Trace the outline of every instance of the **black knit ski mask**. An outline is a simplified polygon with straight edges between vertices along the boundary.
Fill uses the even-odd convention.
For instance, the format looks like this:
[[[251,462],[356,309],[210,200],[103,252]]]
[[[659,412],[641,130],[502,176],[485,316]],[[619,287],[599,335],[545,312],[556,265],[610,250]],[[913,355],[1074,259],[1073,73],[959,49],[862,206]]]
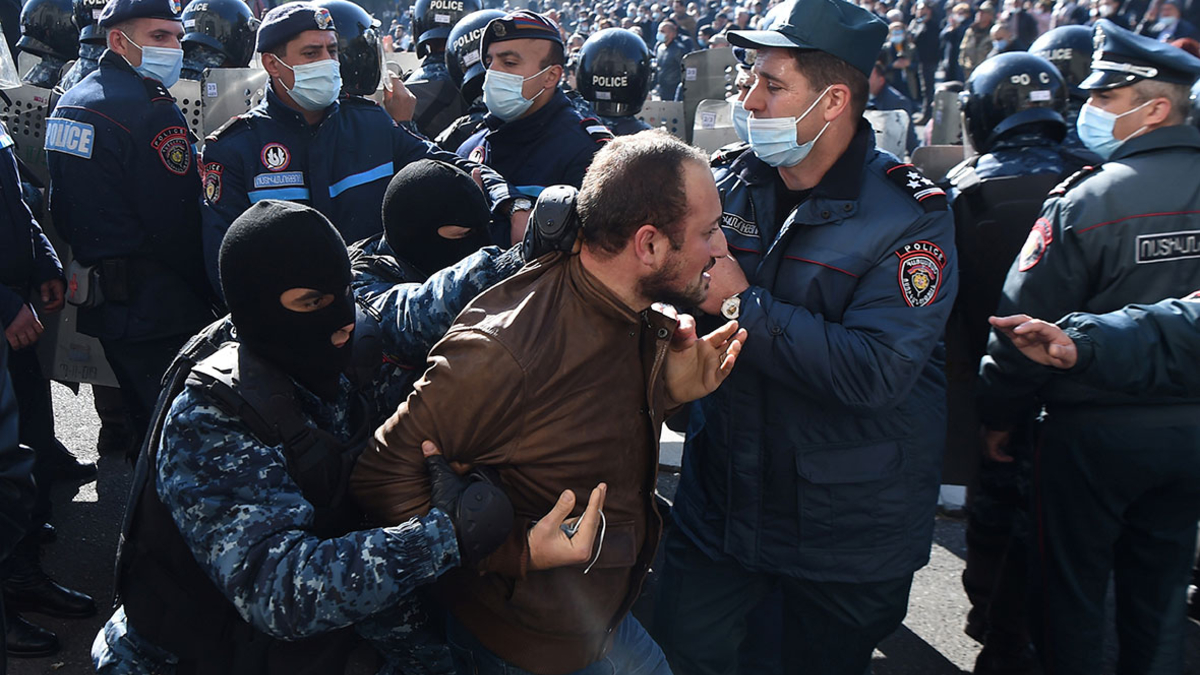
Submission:
[[[484,195],[470,175],[452,164],[437,160],[423,159],[406,166],[393,177],[385,193],[382,212],[386,240],[396,255],[429,275],[454,264],[490,243],[488,232],[490,212]],[[453,225],[472,229],[464,238],[449,239],[438,234],[439,227]]]
[[[222,242],[219,254],[220,281],[240,343],[274,364],[310,390],[328,400],[337,396],[339,378],[349,363],[352,351],[350,342],[337,349],[331,337],[344,326],[355,323],[355,304],[350,290],[351,270],[344,240],[324,216],[310,207],[274,200],[263,200],[251,206],[232,223]],[[307,288],[334,295],[334,302],[313,312],[297,312],[283,306],[280,295],[291,288]]]

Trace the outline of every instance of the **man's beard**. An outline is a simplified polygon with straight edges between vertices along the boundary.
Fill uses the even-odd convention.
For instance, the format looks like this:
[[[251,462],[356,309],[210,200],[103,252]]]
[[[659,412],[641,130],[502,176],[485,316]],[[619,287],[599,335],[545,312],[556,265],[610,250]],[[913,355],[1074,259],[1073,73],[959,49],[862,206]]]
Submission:
[[[680,308],[696,307],[703,303],[707,296],[709,283],[708,278],[702,275],[684,288],[678,288],[679,280],[679,265],[669,263],[661,269],[638,281],[638,293],[652,302],[661,302]],[[705,267],[705,272],[715,264],[715,258]]]

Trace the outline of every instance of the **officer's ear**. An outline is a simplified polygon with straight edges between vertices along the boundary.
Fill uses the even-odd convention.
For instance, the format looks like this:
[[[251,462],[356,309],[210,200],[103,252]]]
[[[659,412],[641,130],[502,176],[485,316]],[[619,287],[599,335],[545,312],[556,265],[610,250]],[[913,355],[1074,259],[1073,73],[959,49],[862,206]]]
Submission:
[[[826,94],[826,102],[823,107],[824,113],[823,117],[826,122],[831,122],[845,114],[852,106],[852,96],[850,87],[845,84],[838,83],[830,86],[829,90]]]
[[[1151,100],[1146,107],[1147,113],[1143,121],[1143,126],[1154,127],[1167,125],[1171,124],[1174,110],[1170,99],[1163,97],[1159,97]]]

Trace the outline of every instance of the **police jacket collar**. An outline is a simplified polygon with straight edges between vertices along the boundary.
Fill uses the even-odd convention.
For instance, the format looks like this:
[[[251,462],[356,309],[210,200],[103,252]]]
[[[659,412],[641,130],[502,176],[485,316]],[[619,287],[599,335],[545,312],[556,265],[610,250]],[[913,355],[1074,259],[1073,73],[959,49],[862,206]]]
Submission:
[[[1121,144],[1111,156],[1110,161],[1117,161],[1140,153],[1175,147],[1185,147],[1200,150],[1200,129],[1186,124],[1180,124],[1154,130],[1131,139]]]
[[[309,125],[302,114],[285,103],[273,90],[273,86],[268,82],[266,98],[268,113],[272,119],[295,125],[299,128],[308,129]],[[336,101],[325,109],[321,124],[334,112],[338,109],[339,105]]]
[[[114,52],[110,49],[105,49],[99,60],[100,65],[103,67],[115,68],[136,76],[140,79],[143,77],[125,60],[124,57]]]
[[[857,211],[857,201],[861,191],[864,167],[868,157],[875,148],[874,132],[866,119],[861,119],[848,147],[813,189],[809,198],[798,206],[797,219],[812,224],[838,221],[851,216]],[[739,172],[739,178],[751,185],[766,185],[781,180],[777,170],[764,162],[752,152],[746,152],[739,160],[743,165]]]
[[[552,94],[550,101],[540,109],[526,117],[508,122],[504,121],[490,113],[485,117],[485,123],[492,132],[502,130],[506,135],[513,134],[514,138],[525,137],[531,140],[539,136],[543,128],[564,108],[570,107],[570,100],[557,87],[551,90]]]

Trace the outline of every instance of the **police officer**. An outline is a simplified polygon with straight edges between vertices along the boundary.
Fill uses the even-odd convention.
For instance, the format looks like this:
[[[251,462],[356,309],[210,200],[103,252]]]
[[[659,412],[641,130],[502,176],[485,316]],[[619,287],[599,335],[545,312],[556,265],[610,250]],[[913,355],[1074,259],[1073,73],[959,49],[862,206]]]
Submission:
[[[181,15],[186,30],[183,40],[184,59],[181,76],[185,79],[200,80],[205,70],[209,68],[244,68],[249,66],[253,53],[255,37],[259,22],[243,0],[208,0],[188,4]]]
[[[949,462],[966,464],[976,476],[969,489],[967,515],[967,557],[962,583],[972,604],[965,632],[985,644],[973,668],[977,675],[1030,673],[1037,669],[1027,625],[1026,542],[1030,530],[1026,507],[1031,454],[1027,438],[1011,444],[1010,457],[981,457],[978,414],[974,402],[979,360],[986,352],[989,316],[996,307],[1009,265],[1018,253],[1049,189],[1068,175],[1101,159],[1088,152],[1065,147],[1067,86],[1054,64],[1038,56],[1015,52],[994,56],[973,72],[960,99],[965,132],[977,154],[948,172],[960,265],[960,289],[947,331],[948,429]]]
[[[55,226],[70,245],[77,261],[88,268],[96,283],[78,311],[79,331],[99,338],[119,382],[138,434],[145,430],[159,390],[159,381],[179,346],[213,316],[200,253],[200,184],[193,144],[186,121],[166,89],[178,80],[182,61],[179,0],[117,0],[106,5],[99,20],[109,44],[98,69],[62,96],[46,125],[45,144],[51,181],[50,200]]]
[[[914,105],[912,101],[893,86],[887,81],[888,62],[892,57],[888,50],[884,50],[880,54],[873,67],[868,80],[869,94],[867,109],[871,110],[888,111],[899,110],[906,113],[909,120],[905,142],[905,146],[909,154],[918,146],[914,118]]]
[[[105,0],[73,0],[72,22],[78,31],[78,57],[61,79],[60,84],[64,91],[73,87],[89,74],[99,67],[99,60],[105,48],[106,38],[98,23],[98,18],[105,4]]]
[[[397,125],[383,107],[368,99],[352,95],[338,99],[342,87],[335,26],[330,11],[307,2],[286,3],[268,13],[258,33],[257,48],[272,82],[264,101],[244,115],[237,116],[208,138],[203,153],[205,201],[203,209],[205,255],[211,282],[217,287],[217,255],[222,236],[230,223],[253,203],[267,197],[311,204],[329,218],[347,241],[356,241],[381,232],[380,206],[388,181],[396,171],[415,159],[434,156],[457,164],[469,172],[479,167],[493,213],[508,226],[514,192],[494,171],[444,152]],[[401,97],[385,91],[385,106],[395,104]],[[515,216],[523,227],[527,212]]]
[[[446,60],[447,70],[462,99],[468,106],[466,114],[455,120],[445,129],[437,135],[436,144],[446,151],[454,152],[471,136],[482,128],[487,111],[482,95],[482,88],[487,68],[481,57],[480,40],[484,29],[490,21],[505,15],[504,11],[493,9],[484,9],[465,16],[452,29],[447,40]]]
[[[420,66],[406,78],[405,82],[444,80],[451,81],[446,64],[447,39],[453,27],[465,16],[483,9],[479,0],[418,0],[413,8],[412,34],[416,42],[416,55],[423,59]]]
[[[380,85],[383,65],[380,58],[381,51],[380,22],[360,6],[348,0],[320,0],[315,4],[330,11],[338,33],[338,55],[343,94],[366,97],[374,95]]]
[[[544,186],[562,184],[579,186],[594,154],[613,134],[598,121],[579,115],[558,87],[565,63],[562,38],[556,25],[544,16],[524,9],[489,22],[481,39],[481,52],[487,69],[483,85],[484,100],[489,112],[485,128],[470,137],[458,150],[459,155],[493,167],[509,181],[534,198]],[[521,239],[522,231],[493,228],[493,241],[504,244]],[[513,206],[518,209],[532,209],[531,199],[517,199]]]
[[[1079,85],[1091,74],[1090,65],[1093,47],[1092,38],[1092,29],[1084,26],[1071,25],[1057,27],[1045,33],[1032,43],[1028,52],[1049,60],[1059,71],[1068,86],[1068,105],[1064,117],[1067,124],[1067,145],[1080,150],[1087,150],[1079,140],[1076,128],[1076,120],[1082,106],[1089,96]]]
[[[595,33],[584,42],[579,54],[576,88],[596,113],[598,119],[616,135],[628,135],[652,128],[636,116],[642,108],[651,87],[651,61],[649,49],[639,35],[622,28],[608,28]]]
[[[682,58],[690,51],[683,37],[679,36],[679,27],[673,19],[666,19],[659,24],[656,37],[655,56],[655,90],[660,100],[667,101],[676,100],[676,93],[682,82]]]
[[[63,75],[67,62],[77,57],[79,48],[77,30],[72,23],[72,0],[29,0],[23,7],[21,13],[21,37],[16,44],[21,50],[39,56],[41,60],[22,77],[23,82],[48,89],[57,85]]]
[[[731,44],[756,49],[755,83],[747,97],[749,150],[720,158],[713,169],[725,205],[721,224],[733,255],[712,267],[709,299],[700,309],[737,320],[750,333],[741,364],[719,390],[694,405],[673,516],[677,527],[664,542],[665,560],[654,632],[677,673],[731,673],[749,612],[776,586],[783,594],[783,672],[862,675],[878,642],[897,628],[905,615],[913,572],[929,560],[945,430],[945,386],[940,339],[958,287],[952,220],[942,192],[911,166],[874,147],[874,133],[862,116],[868,100],[868,77],[888,28],[870,12],[842,0],[793,0],[780,6],[784,17],[769,31],[730,31]]]
[[[445,645],[413,643],[412,631],[421,614],[410,592],[458,564],[475,562],[506,537],[513,513],[502,493],[480,489],[481,509],[459,509],[453,487],[428,515],[391,528],[360,529],[362,518],[346,497],[344,480],[375,426],[407,396],[428,350],[472,296],[513,273],[556,241],[530,242],[505,252],[492,248],[478,252],[425,285],[380,283],[371,277],[353,279],[345,245],[330,223],[311,207],[265,199],[250,207],[230,228],[220,250],[221,280],[232,315],[206,329],[185,347],[167,379],[170,393],[157,413],[152,440],[140,460],[118,563],[118,590],[122,603],[96,638],[92,654],[98,673],[149,673],[171,664],[181,672],[343,673],[355,628],[384,652],[390,666],[402,672],[446,672]],[[433,464],[435,488],[451,479]]]
[[[1038,441],[1036,487],[1041,608],[1030,612],[1037,622],[1033,635],[1048,673],[1092,673],[1100,671],[1106,590],[1110,575],[1115,578],[1121,671],[1144,673],[1181,672],[1186,582],[1193,560],[1197,519],[1200,515],[1200,458],[1195,445],[1200,398],[1134,397],[1071,383],[1024,359],[1010,341],[994,332],[980,368],[981,404],[988,453],[1002,452],[1013,430],[1037,408],[1045,408]],[[1061,317],[1072,311],[1107,312],[1124,306],[1185,295],[1200,287],[1200,268],[1195,263],[1200,223],[1194,204],[1200,181],[1193,170],[1200,156],[1200,131],[1186,124],[1189,89],[1200,74],[1200,59],[1100,20],[1096,23],[1092,73],[1080,86],[1092,94],[1077,120],[1081,141],[1107,161],[1070,177],[1051,192],[1007,276],[997,314]]]

